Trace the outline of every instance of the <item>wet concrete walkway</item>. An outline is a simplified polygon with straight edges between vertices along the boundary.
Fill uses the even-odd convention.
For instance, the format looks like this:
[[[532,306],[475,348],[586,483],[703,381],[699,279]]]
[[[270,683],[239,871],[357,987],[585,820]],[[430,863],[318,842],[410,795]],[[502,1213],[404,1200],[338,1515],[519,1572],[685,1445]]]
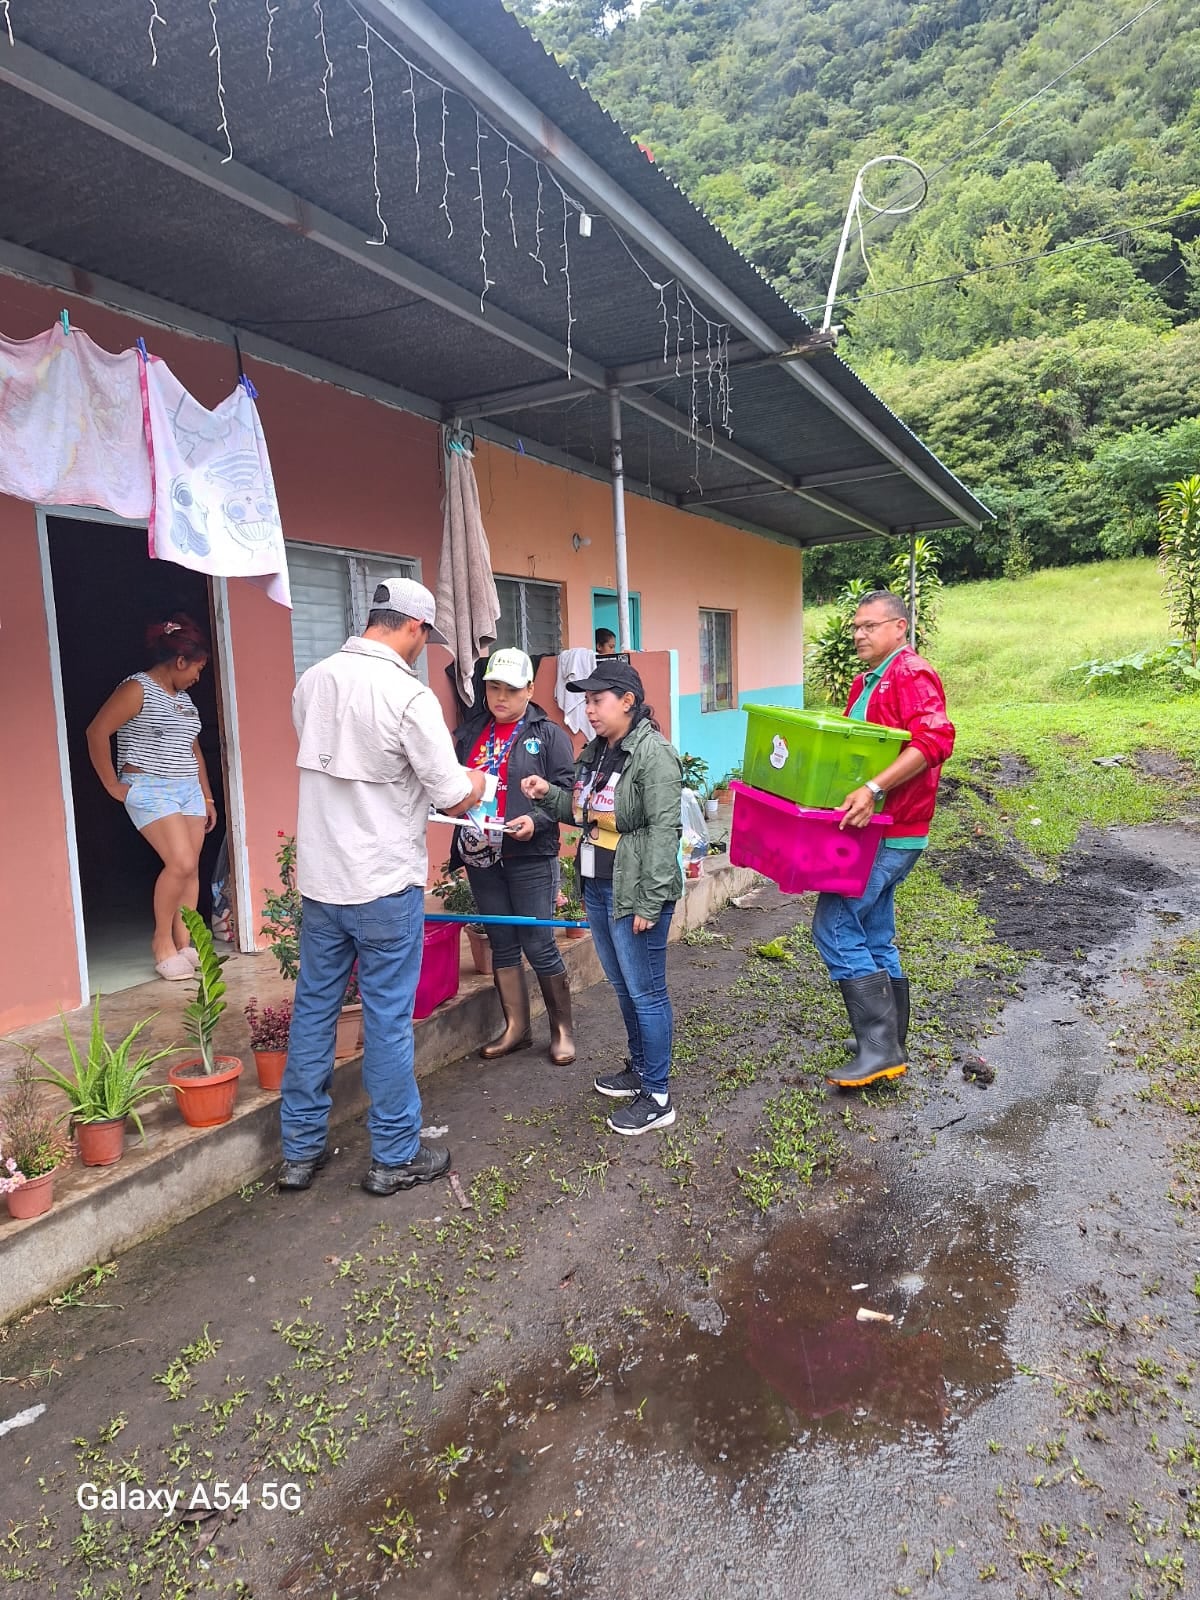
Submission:
[[[1,1347],[0,1419],[40,1401],[47,1413],[0,1441],[9,1518],[51,1518],[65,1594],[88,1572],[69,1542],[80,1530],[72,1496],[81,1476],[190,1483],[214,1472],[255,1487],[241,1516],[170,1525],[200,1592],[365,1596],[762,1597],[1193,1593],[1200,1519],[1200,1435],[1187,1400],[1197,1355],[1196,1234],[1167,1200],[1177,1116],[1140,1099],[1145,1079],[1118,1047],[1156,937],[1200,930],[1200,834],[1149,828],[1105,836],[1153,884],[1129,917],[1079,927],[1080,957],[1066,969],[1034,960],[984,1048],[997,1077],[986,1089],[939,1069],[873,1106],[844,1105],[845,1156],[805,1199],[756,1219],[731,1200],[765,1104],[758,1083],[722,1099],[704,1062],[680,1078],[681,1125],[670,1141],[602,1137],[585,1083],[616,1054],[609,996],[593,990],[580,1003],[580,1068],[564,1076],[534,1055],[446,1068],[426,1085],[426,1121],[446,1129],[474,1209],[464,1213],[443,1185],[379,1206],[355,1188],[366,1149],[355,1131],[309,1196],[257,1192],[215,1207],[131,1255],[86,1305],[36,1317]],[[716,924],[735,944],[728,959],[700,948],[672,952],[672,983],[701,1047],[736,1007],[733,957],[790,927],[803,905],[772,894]],[[112,1512],[106,1548],[146,1551],[156,1516]],[[262,1505],[265,1474],[301,1485],[302,1517]],[[50,1593],[45,1556],[37,1581],[12,1593]],[[797,1081],[784,1059],[773,1090]],[[770,1009],[752,997],[748,1026]],[[220,1353],[198,1343],[206,1324]],[[859,1321],[860,1307],[894,1320]]]

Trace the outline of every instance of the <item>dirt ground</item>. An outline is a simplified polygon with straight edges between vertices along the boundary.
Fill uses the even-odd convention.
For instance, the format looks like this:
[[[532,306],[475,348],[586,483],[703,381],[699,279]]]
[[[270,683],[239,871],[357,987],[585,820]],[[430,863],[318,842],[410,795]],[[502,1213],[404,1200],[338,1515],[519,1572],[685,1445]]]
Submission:
[[[580,997],[580,1063],[564,1072],[533,1051],[486,1067],[471,1058],[426,1083],[425,1124],[450,1146],[469,1210],[443,1184],[379,1202],[357,1188],[368,1154],[361,1126],[341,1130],[336,1158],[306,1195],[256,1185],[121,1260],[116,1270],[11,1330],[0,1347],[0,1423],[40,1404],[46,1409],[0,1440],[0,1594],[31,1595],[477,1596],[775,1597],[1200,1594],[1200,1430],[1192,1411],[1200,1289],[1200,1250],[1177,1176],[1187,1116],[1150,1095],[1144,1040],[1171,1012],[1159,951],[1200,928],[1200,832],[1180,827],[1112,831],[1083,839],[1057,879],[983,845],[914,875],[903,915],[915,967],[913,1067],[899,1089],[850,1100],[822,1084],[845,1023],[805,933],[812,902],[764,890],[720,916],[708,942],[673,947],[670,977],[678,1014],[677,1128],[625,1142],[606,1134],[591,1075],[620,1064],[615,1008],[603,986]],[[969,1082],[961,1070],[981,1049],[995,1079]],[[179,1502],[137,1510],[132,1491],[180,1494]],[[994,933],[953,892],[976,895]]]

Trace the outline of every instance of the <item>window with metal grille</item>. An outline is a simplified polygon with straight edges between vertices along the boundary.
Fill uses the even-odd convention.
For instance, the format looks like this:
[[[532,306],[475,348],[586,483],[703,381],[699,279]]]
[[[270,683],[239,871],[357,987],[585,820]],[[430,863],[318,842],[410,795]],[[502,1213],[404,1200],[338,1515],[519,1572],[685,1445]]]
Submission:
[[[410,559],[327,548],[289,541],[286,546],[292,599],[292,630],[294,665],[297,678],[312,664],[339,651],[348,636],[360,633],[365,629],[374,589],[382,579],[399,576],[419,579],[419,564]]]
[[[733,612],[700,609],[700,662],[701,708],[703,712],[736,709],[733,656]]]
[[[501,607],[497,643],[497,647],[519,647],[532,656],[556,655],[561,649],[561,585],[541,581],[497,577],[496,586]]]

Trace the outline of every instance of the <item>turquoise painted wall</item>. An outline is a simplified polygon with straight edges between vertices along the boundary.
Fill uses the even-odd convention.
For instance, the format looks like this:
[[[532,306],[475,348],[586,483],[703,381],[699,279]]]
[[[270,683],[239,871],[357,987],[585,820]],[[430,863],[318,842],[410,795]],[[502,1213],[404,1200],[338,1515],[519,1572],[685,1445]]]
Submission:
[[[701,697],[698,693],[679,696],[679,713],[675,743],[680,753],[700,756],[707,762],[711,780],[720,779],[733,769],[742,765],[747,720],[743,711],[701,712]],[[739,696],[741,703],[772,705],[802,709],[804,701],[802,684],[748,690]]]

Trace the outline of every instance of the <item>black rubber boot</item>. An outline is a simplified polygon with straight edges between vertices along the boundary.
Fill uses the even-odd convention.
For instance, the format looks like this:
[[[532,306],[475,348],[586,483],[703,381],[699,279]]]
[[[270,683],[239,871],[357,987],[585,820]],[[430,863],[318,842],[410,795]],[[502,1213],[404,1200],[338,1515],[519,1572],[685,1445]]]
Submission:
[[[910,1018],[910,1000],[909,979],[903,976],[898,979],[892,978],[891,982],[896,1011],[897,1027],[897,1035],[902,1054],[907,1055],[907,1041]],[[857,1041],[849,1039],[842,1044],[846,1056],[854,1056],[858,1049]]]
[[[829,1075],[829,1082],[841,1088],[862,1088],[877,1081],[898,1077],[906,1071],[906,1061],[897,1036],[896,1002],[891,980],[886,972],[878,971],[867,977],[838,981],[857,1043],[856,1055],[841,1072]]]
[[[494,970],[494,983],[505,1019],[505,1030],[496,1038],[478,1050],[478,1056],[485,1060],[492,1060],[529,1047],[532,1042],[529,1001],[522,967],[518,965]]]

